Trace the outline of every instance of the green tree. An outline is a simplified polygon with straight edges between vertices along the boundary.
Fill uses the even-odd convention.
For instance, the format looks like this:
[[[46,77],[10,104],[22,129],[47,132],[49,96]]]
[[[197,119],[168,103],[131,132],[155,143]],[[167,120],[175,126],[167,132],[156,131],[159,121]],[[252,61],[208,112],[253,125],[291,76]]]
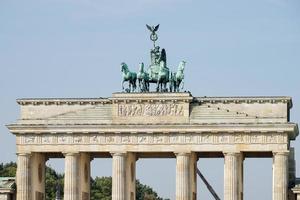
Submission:
[[[45,182],[45,186],[46,198],[47,200],[51,200],[55,199],[57,186],[59,183],[60,188],[63,188],[64,182],[64,175],[62,174],[57,173],[55,170],[50,167],[46,166],[46,172],[45,177],[46,175]],[[61,190],[61,195],[63,195],[63,190]]]
[[[97,177],[94,179],[91,178],[91,200],[111,200],[111,196],[112,192],[111,187],[112,189],[112,178],[110,177]]]
[[[15,162],[11,162],[6,164],[1,163],[0,166],[0,177],[15,177],[17,166]]]
[[[136,200],[163,200],[163,199],[159,197],[157,193],[150,187],[146,185],[140,183],[138,179],[136,182]]]
[[[112,178],[110,177],[96,177],[95,180],[91,179],[91,200],[111,200],[112,188]],[[136,200],[163,200],[152,188],[146,185],[142,184],[137,180],[136,183]]]

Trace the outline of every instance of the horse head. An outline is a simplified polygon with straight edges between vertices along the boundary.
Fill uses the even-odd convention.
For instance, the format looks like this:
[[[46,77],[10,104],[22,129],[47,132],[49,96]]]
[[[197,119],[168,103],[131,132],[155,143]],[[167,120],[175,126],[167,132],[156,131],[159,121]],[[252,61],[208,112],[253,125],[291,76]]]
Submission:
[[[139,72],[142,72],[140,73],[144,72],[144,63],[142,62],[140,63],[139,64]]]
[[[182,61],[179,63],[178,70],[179,71],[183,72],[185,68],[186,62],[187,61]]]
[[[126,63],[122,62],[121,65],[121,72],[127,73],[128,71],[128,65],[127,67]]]

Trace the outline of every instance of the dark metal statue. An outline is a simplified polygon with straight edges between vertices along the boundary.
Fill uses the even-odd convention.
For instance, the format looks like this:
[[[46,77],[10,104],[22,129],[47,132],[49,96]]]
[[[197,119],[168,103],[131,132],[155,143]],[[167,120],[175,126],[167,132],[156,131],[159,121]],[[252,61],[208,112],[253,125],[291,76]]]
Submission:
[[[184,83],[184,71],[185,63],[184,61],[180,62],[177,72],[172,73],[168,67],[167,62],[166,50],[163,47],[160,51],[160,47],[155,44],[158,39],[157,32],[159,28],[159,24],[155,26],[151,26],[147,25],[146,26],[150,32],[150,38],[153,43],[153,47],[150,51],[151,62],[147,70],[144,69],[144,63],[140,63],[139,68],[139,73],[130,72],[127,65],[123,62],[121,65],[121,70],[123,73],[123,78],[122,87],[123,91],[130,92],[134,92],[136,89],[136,81],[138,81],[138,92],[150,92],[150,83],[156,84],[156,92],[178,92],[183,89]],[[128,82],[128,88],[124,89],[124,82]],[[169,84],[169,87],[166,85]]]
[[[157,34],[156,33],[157,29],[158,31],[159,25],[159,24],[155,26],[150,26],[146,24],[146,26],[151,32],[150,39],[153,41],[154,45],[154,49],[155,47],[155,42],[158,38]]]
[[[124,89],[124,82],[128,81],[129,85],[129,87],[124,91],[127,92],[134,92],[136,89],[137,74],[135,72],[131,72],[128,67],[126,63],[122,62],[124,63],[121,63],[121,71],[123,76],[122,87],[123,91]]]

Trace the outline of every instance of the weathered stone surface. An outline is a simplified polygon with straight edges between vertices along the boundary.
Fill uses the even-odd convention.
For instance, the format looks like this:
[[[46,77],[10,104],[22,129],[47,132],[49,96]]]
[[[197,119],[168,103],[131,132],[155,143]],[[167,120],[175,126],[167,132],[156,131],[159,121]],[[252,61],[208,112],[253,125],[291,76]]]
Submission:
[[[15,123],[8,125],[9,130],[16,135],[18,158],[18,200],[28,200],[38,192],[42,194],[44,190],[43,172],[35,174],[29,169],[33,169],[37,172],[44,167],[45,158],[53,156],[58,157],[65,155],[65,200],[83,200],[89,197],[90,160],[94,157],[113,157],[113,192],[112,199],[117,200],[132,200],[135,196],[135,162],[140,157],[165,157],[177,159],[176,188],[176,200],[196,200],[196,162],[200,156],[209,157],[224,157],[225,161],[224,192],[224,199],[233,200],[243,200],[243,159],[248,157],[274,157],[273,174],[273,200],[286,200],[288,191],[288,152],[294,153],[290,146],[290,141],[295,139],[298,134],[298,128],[297,124],[289,122],[289,111],[292,106],[291,98],[287,97],[194,97],[189,93],[114,93],[111,98],[77,99],[21,99],[17,101],[21,106],[21,118]],[[290,177],[294,176],[293,168],[291,164]]]

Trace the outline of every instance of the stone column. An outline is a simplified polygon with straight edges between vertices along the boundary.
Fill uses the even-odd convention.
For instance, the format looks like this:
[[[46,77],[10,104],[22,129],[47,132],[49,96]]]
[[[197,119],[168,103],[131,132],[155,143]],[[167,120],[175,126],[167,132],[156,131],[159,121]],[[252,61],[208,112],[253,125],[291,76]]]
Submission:
[[[126,157],[126,153],[112,153],[113,160],[112,163],[112,200],[125,200],[126,198]]]
[[[287,200],[288,190],[288,157],[289,153],[287,152],[273,152],[273,200]]]
[[[238,198],[239,200],[243,200],[244,194],[243,190],[244,188],[244,156],[241,152],[239,156],[238,154]]]
[[[292,189],[295,185],[296,181],[296,166],[295,155],[295,151],[293,147],[290,147],[289,151],[288,166],[289,170],[287,171],[289,172],[288,179],[288,199],[291,200],[295,200],[296,198],[295,194],[293,193]]]
[[[79,180],[78,185],[80,185],[79,192],[79,199],[82,200],[89,200],[90,198],[90,166],[91,158],[89,153],[80,153],[79,160]]]
[[[177,153],[176,156],[176,200],[189,200],[190,198],[190,153]]]
[[[241,200],[242,198],[242,185],[241,187],[242,181],[242,176],[241,178],[242,170],[242,156],[240,152],[228,152],[224,153],[224,161],[225,159],[224,166],[224,200]]]
[[[196,153],[192,153],[190,159],[190,199],[193,200],[197,200],[197,165],[198,157]]]
[[[126,191],[127,195],[126,199],[129,200],[135,200],[136,194],[136,162],[137,158],[135,153],[127,153],[126,166]]]
[[[41,153],[32,153],[31,156],[31,189],[32,193],[31,195],[33,200],[41,200],[45,199],[45,163],[46,161],[45,154]]]
[[[17,156],[17,171],[16,175],[17,191],[17,200],[31,200],[31,194],[30,167],[30,154],[28,153],[18,153]]]
[[[78,190],[79,190],[78,175],[79,175],[78,170],[79,161],[78,156],[80,154],[76,153],[66,153],[65,156],[65,168],[64,187],[64,200],[77,200],[79,199]]]

